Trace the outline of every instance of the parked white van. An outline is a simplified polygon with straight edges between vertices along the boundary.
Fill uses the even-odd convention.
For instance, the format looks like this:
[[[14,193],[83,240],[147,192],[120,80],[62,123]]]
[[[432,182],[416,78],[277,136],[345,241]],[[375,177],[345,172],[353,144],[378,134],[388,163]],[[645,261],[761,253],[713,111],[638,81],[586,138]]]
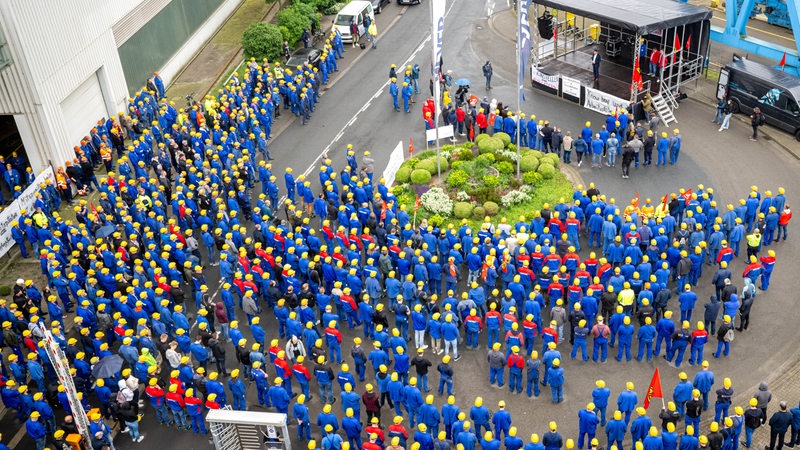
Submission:
[[[364,24],[364,18],[368,16],[371,21],[375,21],[373,8],[370,1],[366,1],[356,0],[349,3],[342,8],[334,20],[334,28],[338,30],[342,38],[342,41],[346,43],[353,43],[353,38],[350,27],[353,20],[358,24],[359,36],[364,36],[367,32],[367,28]]]

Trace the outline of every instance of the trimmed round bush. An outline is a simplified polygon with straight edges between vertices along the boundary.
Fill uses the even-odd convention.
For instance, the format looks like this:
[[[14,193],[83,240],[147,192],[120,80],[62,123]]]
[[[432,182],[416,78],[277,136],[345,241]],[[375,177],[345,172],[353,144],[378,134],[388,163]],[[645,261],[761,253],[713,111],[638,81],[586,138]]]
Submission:
[[[485,208],[482,206],[477,206],[473,208],[472,213],[472,219],[475,220],[482,220],[485,218],[486,214]]]
[[[545,154],[538,150],[530,150],[527,152],[532,155],[539,159]]]
[[[466,202],[456,202],[454,205],[454,216],[459,219],[463,219],[468,218],[472,215],[473,207],[472,203]]]
[[[432,175],[437,173],[437,169],[435,161],[431,159],[423,159],[425,160],[420,160],[414,168],[414,171],[423,170],[428,171]]]
[[[483,206],[485,210],[485,215],[491,216],[495,216],[499,211],[499,206],[497,203],[490,201],[483,203]]]
[[[523,172],[530,172],[534,171],[538,168],[539,164],[539,160],[533,155],[523,156],[520,162],[520,170]]]
[[[426,184],[430,182],[431,178],[431,174],[429,171],[422,169],[416,169],[411,172],[410,177],[411,183],[419,185],[420,184]]]
[[[515,166],[511,163],[507,161],[502,161],[495,164],[495,168],[502,174],[510,174],[515,172]]]
[[[492,137],[485,133],[481,133],[481,134],[476,135],[474,140],[476,144],[478,144],[483,140],[490,137]]]
[[[504,132],[498,132],[493,135],[494,138],[499,139],[501,140],[503,144],[503,148],[507,147],[511,142],[511,138],[510,135]]]
[[[444,172],[450,169],[450,166],[446,158],[442,157],[441,159],[440,157],[441,165],[441,171]],[[433,169],[432,174],[436,174],[437,172],[437,160],[435,156],[433,157],[428,159],[425,161],[430,161],[433,165]]]
[[[404,184],[409,182],[412,171],[412,169],[407,167],[400,167],[397,171],[395,175],[395,181],[400,184]]]
[[[541,158],[540,162],[548,161],[555,167],[557,167],[559,163],[559,159],[557,154],[555,153],[548,153]]]
[[[524,172],[522,179],[524,184],[534,186],[539,183],[543,179],[542,175],[534,171]]]
[[[482,140],[478,145],[478,149],[480,154],[493,153],[504,148],[503,141],[495,137],[490,137]]]
[[[538,168],[537,172],[542,175],[543,179],[552,179],[555,174],[556,170],[553,165],[548,163],[541,163]],[[412,180],[413,178],[413,172],[412,174]]]
[[[466,183],[469,178],[469,174],[465,171],[461,170],[452,170],[447,176],[446,183],[448,187],[453,188],[460,188]]]

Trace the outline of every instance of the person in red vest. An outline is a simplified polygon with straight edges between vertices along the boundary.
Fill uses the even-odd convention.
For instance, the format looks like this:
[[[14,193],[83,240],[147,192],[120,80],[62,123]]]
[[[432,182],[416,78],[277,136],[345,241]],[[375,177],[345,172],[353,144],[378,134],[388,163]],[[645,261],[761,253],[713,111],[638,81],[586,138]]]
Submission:
[[[525,366],[525,359],[519,353],[520,348],[516,345],[511,348],[512,353],[507,357],[507,364],[509,368],[509,386],[511,394],[515,392],[520,393],[522,392],[522,384],[523,370]]]
[[[382,450],[382,446],[380,446],[377,442],[378,437],[377,433],[371,433],[369,436],[369,441],[362,444],[362,450]]]
[[[781,211],[778,224],[778,230],[776,236],[775,242],[779,242],[781,239],[782,234],[784,242],[787,238],[787,227],[792,217],[792,213],[790,208],[788,204],[784,206],[783,212]]]
[[[156,377],[149,379],[148,385],[145,392],[149,399],[151,404],[155,410],[157,419],[160,424],[170,425],[172,421],[169,416],[168,409],[166,405],[165,393],[161,386],[158,385]]]
[[[187,412],[191,420],[191,424],[193,433],[198,434],[198,433],[207,434],[207,430],[205,426],[203,412],[203,401],[199,398],[194,396],[194,390],[190,388],[186,390],[186,395],[184,400]]]
[[[216,401],[217,394],[212,393],[207,396],[207,398],[205,404],[206,409],[209,410],[216,410],[220,409],[220,405]]]

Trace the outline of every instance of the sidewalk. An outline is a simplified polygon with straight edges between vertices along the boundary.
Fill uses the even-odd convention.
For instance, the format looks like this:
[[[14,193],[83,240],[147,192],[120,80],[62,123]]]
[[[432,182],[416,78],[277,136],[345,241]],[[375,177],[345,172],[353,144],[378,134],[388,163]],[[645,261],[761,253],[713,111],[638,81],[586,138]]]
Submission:
[[[695,82],[690,82],[684,85],[684,92],[689,96],[685,101],[694,101],[708,106],[709,118],[713,117],[714,108],[717,103],[716,94],[717,78],[701,78]],[[493,14],[488,20],[489,28],[498,36],[512,45],[516,45],[516,28],[517,24],[514,9],[506,9]],[[800,160],[800,146],[792,135],[766,125],[759,130],[759,134],[763,140],[773,141],[796,158]],[[743,114],[737,114],[732,117],[749,125],[749,117]],[[676,111],[676,116],[680,121],[680,107]]]
[[[256,21],[270,22],[283,5],[283,1],[266,2],[262,0],[244,0],[224,24],[195,56],[191,61],[179,74],[175,80],[165,80],[169,83],[166,95],[179,105],[183,105],[185,95],[192,94],[196,100],[201,101],[203,96],[214,87],[223,76],[233,70],[242,60],[241,35],[248,26]]]

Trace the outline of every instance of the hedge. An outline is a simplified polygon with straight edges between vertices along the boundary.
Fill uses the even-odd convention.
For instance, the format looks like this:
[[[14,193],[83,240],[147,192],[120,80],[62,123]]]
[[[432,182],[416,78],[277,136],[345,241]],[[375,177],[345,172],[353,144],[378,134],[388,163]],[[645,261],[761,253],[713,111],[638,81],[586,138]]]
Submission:
[[[420,169],[416,169],[411,172],[410,179],[412,184],[420,185],[429,183],[431,179],[431,173],[426,170]]]
[[[283,37],[280,30],[276,25],[263,22],[257,22],[250,25],[242,34],[242,45],[245,59],[255,58],[259,61],[266,57],[269,61],[277,60],[281,57]]]
[[[302,3],[295,3],[290,6],[279,11],[277,15],[277,23],[284,34],[283,38],[289,42],[292,47],[302,36],[304,30],[310,26],[312,14],[319,18],[314,6]]]

